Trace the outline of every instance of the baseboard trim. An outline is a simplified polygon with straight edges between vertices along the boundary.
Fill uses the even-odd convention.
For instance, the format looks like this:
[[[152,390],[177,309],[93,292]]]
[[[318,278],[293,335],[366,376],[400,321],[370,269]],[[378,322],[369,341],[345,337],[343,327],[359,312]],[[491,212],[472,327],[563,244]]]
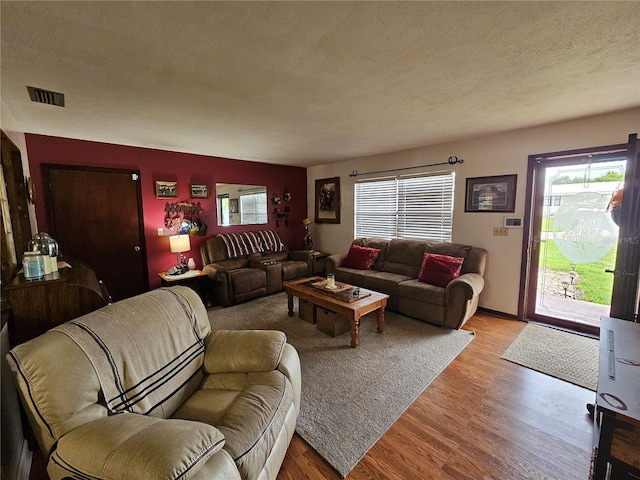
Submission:
[[[477,310],[490,315],[497,316],[513,320],[520,320],[517,315],[510,314],[482,307],[478,307]]]

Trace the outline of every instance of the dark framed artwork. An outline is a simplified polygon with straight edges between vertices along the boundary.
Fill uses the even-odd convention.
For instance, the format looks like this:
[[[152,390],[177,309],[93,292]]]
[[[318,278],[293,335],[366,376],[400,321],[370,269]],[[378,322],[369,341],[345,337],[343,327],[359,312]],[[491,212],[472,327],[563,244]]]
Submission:
[[[315,181],[315,223],[327,223],[340,224],[340,180],[338,176],[333,178],[319,179]]]
[[[233,198],[229,200],[229,213],[234,214],[240,213],[239,212],[239,199],[237,198]]]
[[[191,184],[191,197],[194,198],[208,198],[209,196],[208,186],[206,185],[195,184]]]
[[[155,192],[157,198],[177,198],[177,182],[159,181],[155,181]]]
[[[466,178],[465,207],[465,212],[515,212],[515,199],[517,179],[517,174],[507,175]]]

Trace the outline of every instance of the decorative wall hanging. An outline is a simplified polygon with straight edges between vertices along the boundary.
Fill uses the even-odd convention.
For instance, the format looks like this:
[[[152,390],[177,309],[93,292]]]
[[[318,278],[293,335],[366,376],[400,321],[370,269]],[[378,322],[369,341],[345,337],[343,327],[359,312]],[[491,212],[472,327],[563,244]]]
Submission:
[[[340,180],[338,176],[333,178],[319,179],[315,181],[315,223],[327,223],[340,224]]]
[[[285,202],[288,202],[292,199],[291,194],[285,186],[284,194],[283,192],[283,198]]]
[[[188,234],[192,236],[198,235],[205,236],[209,227],[200,219],[200,214],[203,209],[200,202],[190,202],[183,200],[179,202],[165,204],[165,227],[169,230],[183,234]]]
[[[273,193],[272,198],[272,204],[275,205],[280,205],[281,203],[281,199],[277,193]]]
[[[157,181],[155,183],[155,192],[157,198],[177,198],[177,182]]]
[[[517,178],[516,174],[510,175],[466,178],[465,207],[465,212],[515,212],[515,198]]]
[[[191,197],[194,198],[207,198],[209,197],[209,193],[208,186],[204,185],[192,184],[191,187]]]

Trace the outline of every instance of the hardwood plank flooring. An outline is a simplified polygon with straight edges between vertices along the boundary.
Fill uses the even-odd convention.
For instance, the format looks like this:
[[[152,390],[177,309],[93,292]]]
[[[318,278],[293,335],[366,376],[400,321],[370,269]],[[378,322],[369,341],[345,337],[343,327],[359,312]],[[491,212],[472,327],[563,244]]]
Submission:
[[[371,449],[348,476],[349,480],[374,479],[502,480],[535,479],[581,480],[588,478],[592,431],[592,424],[586,412],[585,404],[594,400],[595,393],[501,359],[501,355],[526,324],[478,312],[463,328],[477,332],[475,338]],[[337,479],[341,478],[303,439],[295,434],[278,476],[278,480],[323,479]]]

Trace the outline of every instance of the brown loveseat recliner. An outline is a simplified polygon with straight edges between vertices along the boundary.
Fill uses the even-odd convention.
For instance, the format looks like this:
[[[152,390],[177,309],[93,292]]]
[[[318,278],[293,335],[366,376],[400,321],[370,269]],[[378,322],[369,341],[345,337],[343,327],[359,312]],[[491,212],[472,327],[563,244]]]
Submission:
[[[197,294],[189,288],[179,286],[159,289],[113,304],[62,325],[11,350],[7,357],[32,429],[47,463],[49,478],[143,480],[174,479],[210,479],[275,480],[294,432],[300,405],[300,364],[297,352],[279,331],[212,331],[205,308]]]
[[[220,234],[208,237],[201,247],[203,270],[208,276],[210,280],[209,284],[214,298],[217,303],[224,306],[231,306],[255,298],[282,291],[283,282],[311,275],[312,268],[312,257],[310,251],[289,251],[282,241],[277,232],[270,230],[231,234]]]
[[[387,305],[388,309],[434,324],[459,329],[476,311],[480,294],[484,286],[484,273],[487,253],[484,249],[460,244],[426,240],[367,238],[357,238],[351,244],[355,245],[379,249],[379,255],[370,270],[361,270],[340,266],[348,254],[339,254],[328,257],[326,261],[326,272],[335,274],[336,280],[390,295]],[[451,281],[445,288],[421,282],[418,280],[425,252],[430,253],[464,258],[459,277]]]

